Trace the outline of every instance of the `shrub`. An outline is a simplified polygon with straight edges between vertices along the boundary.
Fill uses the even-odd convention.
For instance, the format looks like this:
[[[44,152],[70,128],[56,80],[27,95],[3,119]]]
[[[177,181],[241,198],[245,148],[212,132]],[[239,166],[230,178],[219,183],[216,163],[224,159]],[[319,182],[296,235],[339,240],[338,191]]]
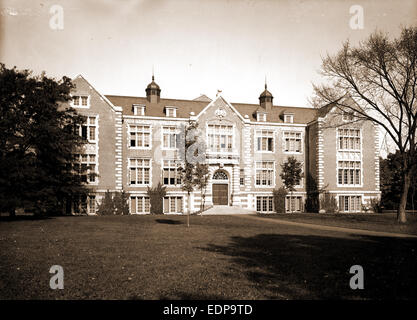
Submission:
[[[163,214],[163,199],[166,195],[166,187],[164,186],[159,182],[157,186],[154,188],[148,188],[147,192],[150,200],[150,213],[153,214]]]
[[[115,211],[116,216],[117,215],[128,215],[129,213],[129,206],[128,201],[129,197],[127,193],[124,191],[120,192],[116,192],[113,199]]]
[[[319,202],[319,197],[320,191],[318,188],[316,180],[313,178],[311,174],[308,174],[307,177],[306,181],[306,185],[307,197],[305,205],[305,210],[308,212],[312,212],[316,213],[319,212],[320,207]]]
[[[327,192],[325,192],[320,199],[320,208],[324,210],[327,213],[336,213],[338,210],[338,208],[336,200],[334,196]]]
[[[370,207],[373,212],[376,213],[382,213],[382,209],[381,202],[378,198],[371,198],[369,202]]]
[[[104,198],[99,206],[97,211],[97,215],[114,215],[115,213],[115,207],[112,194],[108,189],[105,194]]]
[[[276,213],[285,213],[285,201],[287,193],[288,193],[284,187],[280,187],[279,189],[274,189],[273,192],[273,197],[274,205]]]

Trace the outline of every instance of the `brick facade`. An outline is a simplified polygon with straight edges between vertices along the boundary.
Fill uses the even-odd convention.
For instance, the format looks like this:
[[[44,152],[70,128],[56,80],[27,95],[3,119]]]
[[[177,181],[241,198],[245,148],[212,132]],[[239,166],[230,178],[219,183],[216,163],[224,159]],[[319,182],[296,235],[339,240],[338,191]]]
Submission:
[[[167,197],[164,201],[164,212],[169,213],[187,213],[189,203],[193,212],[199,210],[202,195],[196,190],[188,200],[186,194],[174,181],[175,169],[169,166],[180,159],[180,150],[170,135],[181,132],[181,128],[193,119],[199,123],[200,135],[207,145],[207,161],[210,171],[210,179],[206,195],[206,205],[216,205],[217,198],[212,184],[223,184],[222,190],[227,193],[227,205],[239,207],[255,211],[271,212],[272,191],[283,185],[280,177],[281,165],[290,156],[295,156],[303,165],[304,178],[293,194],[294,199],[288,202],[297,211],[303,211],[306,197],[306,178],[308,174],[315,179],[320,189],[324,187],[340,201],[345,211],[358,211],[357,203],[365,204],[370,198],[379,197],[378,136],[373,123],[345,123],[329,110],[325,115],[318,113],[316,109],[272,106],[272,95],[266,90],[260,95],[260,105],[229,103],[220,94],[214,99],[178,100],[161,98],[159,86],[153,81],[147,88],[147,97],[104,96],[95,90],[81,75],[74,79],[76,87],[72,95],[87,97],[88,106],[75,106],[80,114],[96,118],[95,132],[97,139],[93,143],[87,142],[85,152],[95,154],[98,177],[96,181],[88,184],[96,203],[88,213],[93,214],[105,191],[109,190],[114,192],[123,190],[129,194],[131,213],[148,213],[149,207],[146,190],[160,182],[167,182]],[[338,128],[352,128],[353,135],[360,131],[360,150],[355,150],[351,153],[338,149]],[[340,172],[347,182],[358,182],[349,179],[360,175],[360,185],[339,185]],[[339,127],[328,126],[326,122],[331,117],[333,122],[339,121]],[[348,161],[353,156],[361,160]],[[348,169],[355,165],[359,169]]]

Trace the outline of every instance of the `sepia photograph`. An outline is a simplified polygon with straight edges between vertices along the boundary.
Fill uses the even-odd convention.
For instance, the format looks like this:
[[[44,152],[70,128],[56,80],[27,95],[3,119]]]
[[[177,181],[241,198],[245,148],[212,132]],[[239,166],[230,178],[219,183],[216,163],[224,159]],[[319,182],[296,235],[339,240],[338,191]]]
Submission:
[[[19,301],[132,301],[150,306],[151,319],[226,317],[265,319],[261,314],[285,301],[412,301],[417,297],[417,0],[0,0],[0,296],[1,304]]]

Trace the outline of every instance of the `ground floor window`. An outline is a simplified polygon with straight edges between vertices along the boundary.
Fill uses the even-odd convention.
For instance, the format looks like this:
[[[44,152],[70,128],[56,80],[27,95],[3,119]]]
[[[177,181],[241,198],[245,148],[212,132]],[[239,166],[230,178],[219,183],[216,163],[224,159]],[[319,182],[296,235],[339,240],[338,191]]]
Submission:
[[[131,196],[130,199],[130,213],[133,214],[139,214],[150,213],[150,204],[149,197],[145,196]]]
[[[182,213],[183,211],[183,198],[181,197],[169,196],[171,197],[164,197],[163,210],[164,213]]]
[[[72,213],[75,214],[96,214],[97,207],[96,203],[96,199],[95,195],[81,195],[75,197],[72,202]]]
[[[354,195],[356,196],[339,196],[339,210],[342,212],[359,212],[361,211],[362,203],[362,196],[358,196]]]
[[[286,205],[285,203],[286,212],[302,212],[302,197],[300,196],[287,196],[286,199]]]
[[[256,199],[256,211],[259,212],[266,212],[264,213],[270,212],[274,212],[273,199],[273,197],[271,196],[257,196]]]

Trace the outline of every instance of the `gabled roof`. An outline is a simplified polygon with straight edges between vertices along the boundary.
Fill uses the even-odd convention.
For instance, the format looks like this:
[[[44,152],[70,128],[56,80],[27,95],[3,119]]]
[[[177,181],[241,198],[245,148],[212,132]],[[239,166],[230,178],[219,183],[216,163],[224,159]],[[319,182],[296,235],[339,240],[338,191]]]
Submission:
[[[159,117],[165,117],[164,109],[168,106],[177,107],[177,118],[188,118],[193,111],[196,116],[206,107],[210,104],[211,101],[188,100],[174,99],[160,99],[159,103],[151,103],[144,97],[123,96],[111,95],[106,95],[113,105],[123,107],[123,115],[134,115],[132,109],[132,104],[142,104],[146,106],[145,114],[148,116]],[[294,114],[294,123],[306,124],[316,119],[317,113],[317,109],[311,108],[292,107],[282,106],[273,106],[271,111],[266,112],[267,114],[267,122],[283,123],[283,116],[284,112],[290,112]],[[256,121],[256,112],[259,108],[259,104],[229,103],[238,111],[243,118],[247,114],[250,121]]]

